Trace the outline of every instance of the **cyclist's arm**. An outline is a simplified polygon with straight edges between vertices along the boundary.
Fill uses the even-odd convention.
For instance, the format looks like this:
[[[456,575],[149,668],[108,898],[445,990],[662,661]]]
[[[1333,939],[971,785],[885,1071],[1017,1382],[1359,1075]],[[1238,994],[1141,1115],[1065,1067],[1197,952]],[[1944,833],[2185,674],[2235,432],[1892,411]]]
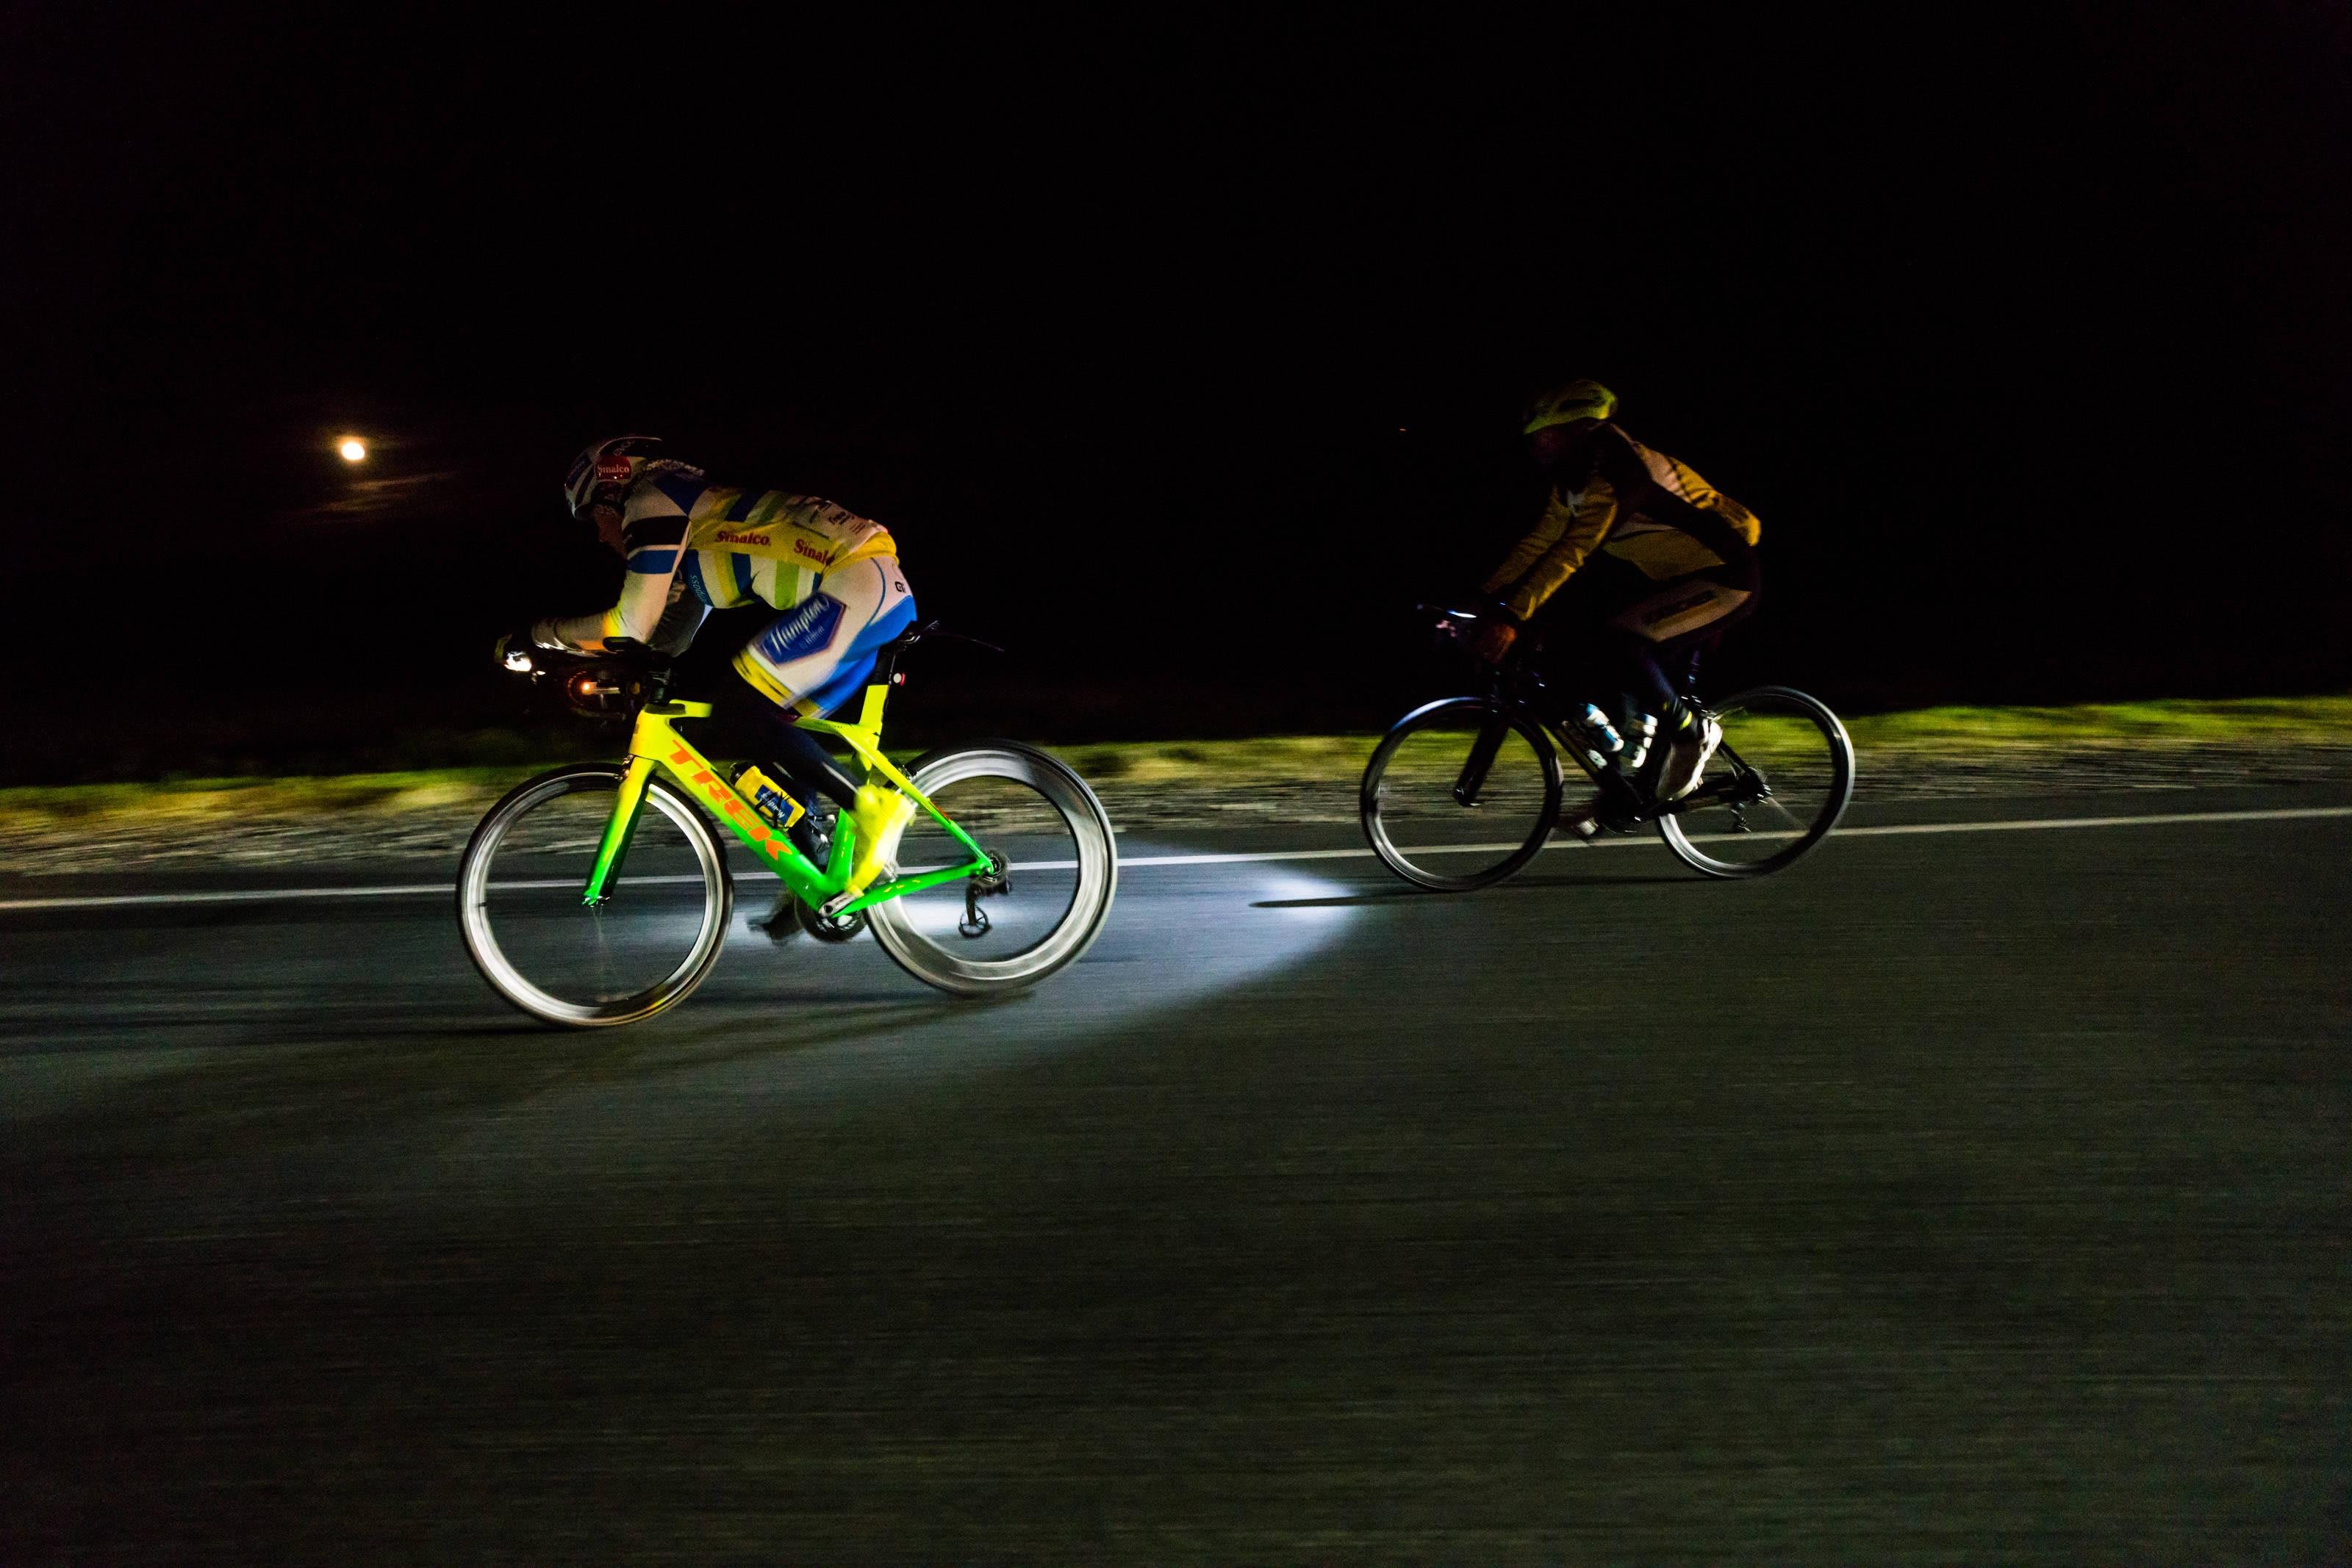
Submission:
[[[1528,621],[1573,574],[1613,528],[1621,508],[1616,489],[1607,478],[1595,476],[1580,494],[1565,495],[1556,489],[1549,497],[1536,527],[1516,545],[1481,590],[1497,601],[1507,614],[1518,622]]]
[[[532,629],[533,640],[543,645],[582,652],[605,652],[622,639],[642,645],[651,643],[672,597],[672,587],[683,556],[688,528],[687,507],[656,483],[640,482],[628,499],[623,549],[627,568],[618,601],[612,609],[597,613],[541,621]]]

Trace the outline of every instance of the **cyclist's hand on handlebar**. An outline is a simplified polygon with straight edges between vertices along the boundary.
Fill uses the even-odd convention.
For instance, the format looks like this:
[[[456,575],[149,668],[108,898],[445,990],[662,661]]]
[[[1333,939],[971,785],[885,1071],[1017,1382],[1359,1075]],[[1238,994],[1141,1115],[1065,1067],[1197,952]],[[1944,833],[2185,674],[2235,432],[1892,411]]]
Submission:
[[[545,667],[551,649],[536,636],[536,627],[527,627],[509,633],[499,640],[494,648],[494,658],[503,669],[518,674],[531,674]]]
[[[1506,621],[1495,619],[1483,622],[1467,639],[1468,649],[1475,657],[1489,664],[1497,664],[1507,654],[1517,639],[1517,628]]]

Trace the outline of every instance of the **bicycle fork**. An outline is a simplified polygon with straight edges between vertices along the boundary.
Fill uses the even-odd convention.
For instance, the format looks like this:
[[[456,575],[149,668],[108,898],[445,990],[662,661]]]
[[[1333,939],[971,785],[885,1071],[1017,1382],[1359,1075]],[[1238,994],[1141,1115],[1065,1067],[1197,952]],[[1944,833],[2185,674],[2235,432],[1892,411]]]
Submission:
[[[634,754],[629,759],[620,783],[615,807],[604,828],[591,873],[583,894],[583,904],[592,909],[604,904],[609,895],[605,889],[619,876],[637,823],[655,766],[653,758]]]
[[[1497,716],[1483,728],[1469,753],[1453,790],[1453,798],[1458,805],[1467,809],[1475,805],[1495,759],[1509,729],[1507,718]]]

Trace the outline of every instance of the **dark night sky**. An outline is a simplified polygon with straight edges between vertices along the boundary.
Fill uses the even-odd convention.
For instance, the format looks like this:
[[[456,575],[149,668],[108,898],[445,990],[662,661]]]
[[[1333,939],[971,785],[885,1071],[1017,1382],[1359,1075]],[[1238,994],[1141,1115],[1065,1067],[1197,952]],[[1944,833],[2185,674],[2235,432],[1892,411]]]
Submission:
[[[0,594],[53,688],[192,714],[270,692],[335,690],[366,712],[486,702],[488,638],[594,588],[594,564],[566,554],[556,485],[571,452],[596,434],[647,429],[727,476],[829,495],[892,525],[925,611],[1012,643],[1015,656],[957,695],[1020,690],[1033,730],[1171,733],[1368,721],[1393,704],[1412,645],[1403,609],[1484,570],[1525,519],[1511,414],[1537,384],[1582,372],[1617,387],[1631,430],[1695,465],[1763,517],[1769,598],[1741,660],[1856,708],[1918,701],[2339,689],[2352,680],[2338,435],[2351,415],[2352,28],[2337,6],[2044,6],[2031,20],[1698,21],[1522,32],[1293,30],[1194,11],[1146,29],[757,31],[489,27],[474,13],[14,11],[0,25],[3,402],[18,507]],[[358,477],[326,449],[345,427],[379,443]]]

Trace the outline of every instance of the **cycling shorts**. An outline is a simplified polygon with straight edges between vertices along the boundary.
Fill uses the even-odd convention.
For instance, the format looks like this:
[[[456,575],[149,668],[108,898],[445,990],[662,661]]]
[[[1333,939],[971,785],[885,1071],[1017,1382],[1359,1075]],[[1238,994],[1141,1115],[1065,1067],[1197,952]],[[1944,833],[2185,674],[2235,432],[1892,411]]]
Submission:
[[[1650,591],[1608,617],[1608,623],[1655,644],[1664,644],[1709,629],[1717,629],[1751,610],[1759,586],[1752,560],[1682,576],[1663,583],[1649,584]]]
[[[877,664],[877,651],[912,624],[916,607],[897,558],[884,555],[861,560],[824,574],[814,594],[777,617],[738,653],[732,667],[752,688],[801,718],[822,717],[863,686]]]

